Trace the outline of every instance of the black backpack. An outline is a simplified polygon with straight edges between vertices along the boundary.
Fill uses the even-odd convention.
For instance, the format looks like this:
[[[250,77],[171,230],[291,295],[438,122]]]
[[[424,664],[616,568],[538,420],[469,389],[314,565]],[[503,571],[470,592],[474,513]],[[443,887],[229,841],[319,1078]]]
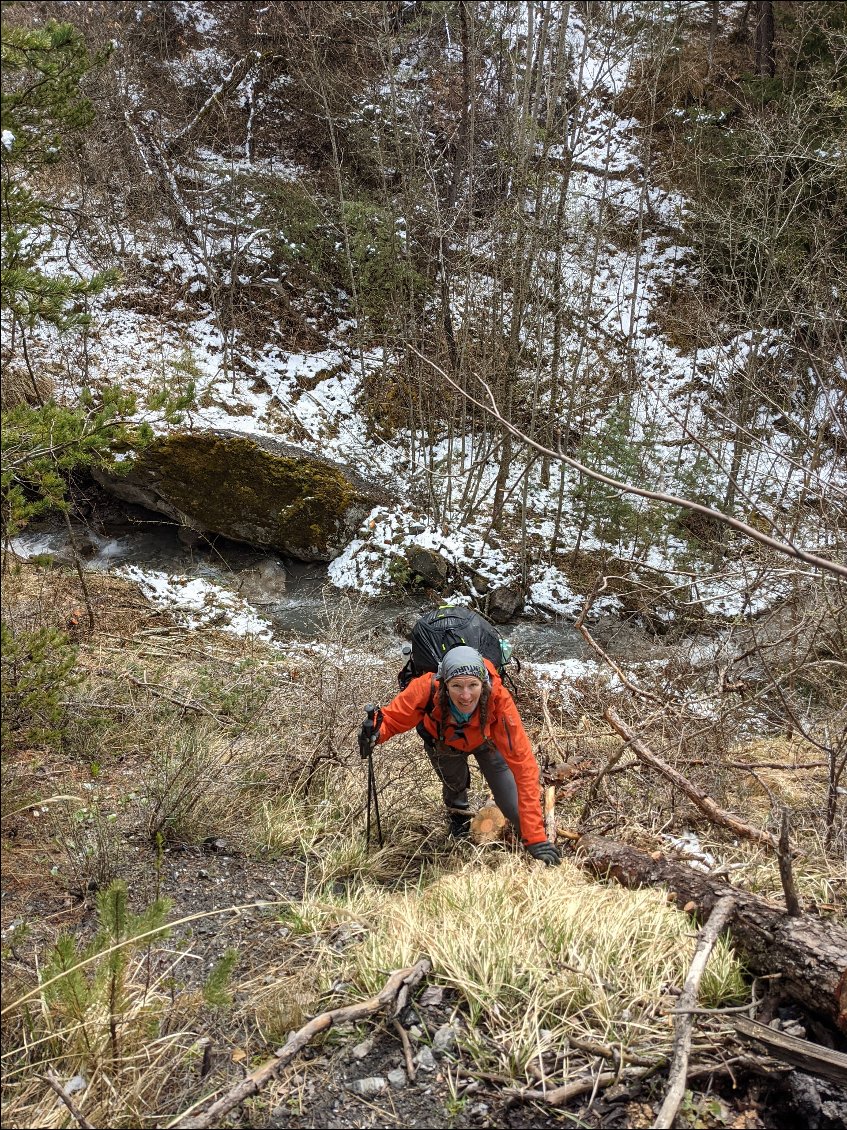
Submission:
[[[410,657],[398,675],[398,683],[403,690],[415,677],[426,672],[436,672],[443,656],[454,647],[464,645],[472,647],[491,662],[502,678],[511,653],[511,645],[501,637],[492,624],[477,612],[462,606],[444,605],[420,617],[411,632],[409,643],[404,650]]]

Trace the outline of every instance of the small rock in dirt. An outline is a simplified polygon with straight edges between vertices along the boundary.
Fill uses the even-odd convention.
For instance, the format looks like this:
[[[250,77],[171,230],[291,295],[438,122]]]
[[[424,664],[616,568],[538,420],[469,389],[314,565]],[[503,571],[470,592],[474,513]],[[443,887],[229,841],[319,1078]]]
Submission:
[[[382,1076],[374,1076],[359,1079],[348,1085],[348,1090],[363,1097],[378,1095],[388,1087],[388,1082],[386,1078]]]
[[[425,1046],[415,1055],[413,1061],[417,1067],[425,1071],[434,1071],[437,1066],[433,1052],[431,1048]]]
[[[418,1025],[414,1024],[408,1029],[408,1036],[412,1042],[417,1042],[423,1037],[423,1030]]]
[[[356,1059],[363,1059],[372,1051],[374,1044],[374,1039],[370,1037],[361,1042],[351,1049],[351,1056]]]
[[[394,1089],[401,1089],[405,1087],[407,1083],[407,1075],[404,1068],[399,1067],[387,1072],[387,1079],[390,1085]]]
[[[440,1057],[444,1056],[455,1046],[458,1034],[456,1029],[450,1024],[445,1024],[438,1029],[433,1037],[432,1046],[432,1050],[435,1056]]]
[[[431,1007],[441,1005],[443,996],[443,988],[440,986],[429,986],[424,991],[419,998],[419,1002],[422,1006]]]
[[[404,1009],[402,1009],[398,1016],[399,1023],[405,1028],[409,1028],[420,1023],[420,1017],[415,1009],[411,1005],[407,1005]]]

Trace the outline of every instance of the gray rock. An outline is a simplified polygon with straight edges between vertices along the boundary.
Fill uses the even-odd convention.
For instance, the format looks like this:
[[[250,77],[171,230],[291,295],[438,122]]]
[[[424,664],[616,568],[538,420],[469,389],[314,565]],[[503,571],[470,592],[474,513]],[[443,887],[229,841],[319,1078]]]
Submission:
[[[437,1066],[434,1054],[430,1047],[425,1046],[418,1051],[414,1057],[413,1061],[418,1068],[425,1071],[434,1071]]]
[[[442,1004],[444,988],[440,986],[428,986],[421,995],[418,1003],[425,1007],[432,1007]]]
[[[487,598],[486,607],[489,618],[496,623],[505,623],[512,619],[523,607],[523,597],[517,585],[501,585],[492,589]]]
[[[348,1085],[347,1089],[354,1093],[365,1097],[378,1095],[388,1087],[388,1080],[382,1076],[374,1076],[358,1079]]]
[[[363,1059],[372,1051],[374,1044],[374,1039],[370,1037],[353,1047],[350,1054],[354,1059]]]
[[[406,1072],[404,1068],[398,1067],[388,1072],[386,1077],[390,1086],[394,1089],[401,1089],[405,1087],[408,1081]]]
[[[474,572],[471,579],[473,587],[477,594],[484,595],[488,593],[491,587],[489,579],[480,573]]]
[[[438,1029],[435,1033],[432,1042],[432,1050],[435,1056],[439,1058],[447,1054],[456,1046],[458,1031],[450,1024],[445,1024]]]
[[[285,594],[287,578],[285,567],[278,561],[272,558],[268,558],[239,576],[239,593],[248,600],[258,603],[273,603]]]

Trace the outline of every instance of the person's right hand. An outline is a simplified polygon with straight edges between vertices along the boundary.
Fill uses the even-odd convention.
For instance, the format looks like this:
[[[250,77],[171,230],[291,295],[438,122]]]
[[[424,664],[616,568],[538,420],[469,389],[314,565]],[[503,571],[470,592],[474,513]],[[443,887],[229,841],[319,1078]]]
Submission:
[[[558,848],[553,844],[548,841],[543,841],[539,843],[528,845],[526,850],[536,859],[541,861],[548,866],[557,866],[561,864],[561,854]]]
[[[369,715],[364,721],[359,732],[359,745],[362,756],[366,757],[375,744],[377,739],[382,720],[381,712],[377,711],[373,716]]]

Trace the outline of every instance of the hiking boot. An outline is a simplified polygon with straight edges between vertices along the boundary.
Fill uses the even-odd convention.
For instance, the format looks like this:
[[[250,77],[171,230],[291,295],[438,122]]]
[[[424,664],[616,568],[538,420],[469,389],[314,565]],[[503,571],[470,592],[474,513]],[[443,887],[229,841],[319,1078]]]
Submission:
[[[454,811],[449,814],[450,824],[449,833],[452,838],[457,839],[465,839],[469,837],[470,831],[471,817],[470,812],[460,812]]]

